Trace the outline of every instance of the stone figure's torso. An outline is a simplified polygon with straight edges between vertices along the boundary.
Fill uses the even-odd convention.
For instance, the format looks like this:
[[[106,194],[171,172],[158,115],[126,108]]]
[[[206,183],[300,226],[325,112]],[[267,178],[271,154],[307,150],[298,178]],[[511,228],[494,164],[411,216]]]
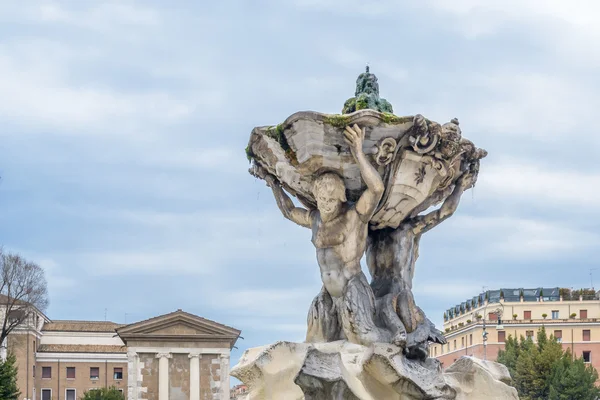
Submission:
[[[361,271],[360,260],[365,250],[368,225],[361,220],[359,215],[354,207],[348,207],[334,220],[323,222],[318,211],[313,211],[312,222],[312,241],[316,249],[318,261],[324,286],[332,297],[340,297],[349,279]]]

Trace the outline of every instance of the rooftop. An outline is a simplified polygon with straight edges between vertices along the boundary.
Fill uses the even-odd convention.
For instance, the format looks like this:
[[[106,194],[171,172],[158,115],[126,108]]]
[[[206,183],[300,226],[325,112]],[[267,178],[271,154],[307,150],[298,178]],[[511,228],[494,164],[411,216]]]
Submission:
[[[444,313],[444,321],[447,321],[479,307],[483,306],[487,303],[497,303],[501,301],[508,302],[537,302],[542,301],[546,302],[559,301],[600,300],[600,291],[597,292],[593,289],[585,289],[573,290],[559,287],[549,288],[537,287],[539,288],[504,288],[486,291],[448,309]]]
[[[43,345],[39,345],[37,349],[38,352],[63,353],[126,353],[127,351],[126,346],[112,345],[82,345],[60,344],[45,344]]]
[[[124,325],[108,321],[83,321],[61,320],[55,320],[44,325],[42,331],[57,331],[80,332],[109,332],[114,333],[116,329]]]

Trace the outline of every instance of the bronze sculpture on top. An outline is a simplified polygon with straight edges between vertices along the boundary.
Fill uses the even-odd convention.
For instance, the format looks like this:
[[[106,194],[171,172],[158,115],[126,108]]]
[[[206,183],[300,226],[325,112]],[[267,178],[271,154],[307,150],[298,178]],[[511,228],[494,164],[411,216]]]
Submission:
[[[462,136],[457,119],[442,125],[420,116],[400,117],[392,114],[392,104],[380,98],[377,78],[368,68],[357,80],[355,96],[345,102],[342,115],[331,115],[314,112],[296,112],[280,125],[254,128],[246,152],[252,164],[250,172],[271,187],[277,204],[285,218],[311,230],[323,285],[309,309],[306,345],[286,344],[292,353],[299,351],[303,354],[303,364],[294,381],[303,391],[306,399],[328,398],[333,393],[350,393],[345,398],[375,398],[371,393],[397,393],[399,397],[409,394],[415,398],[455,398],[456,392],[445,383],[437,360],[428,359],[429,342],[446,343],[443,335],[415,304],[412,286],[421,235],[451,216],[457,208],[462,194],[476,183],[480,161],[487,153]],[[350,368],[344,358],[348,347],[354,344],[373,349],[357,362],[381,384],[390,366],[397,373],[397,383],[379,391],[366,384],[363,375],[355,384],[341,371]],[[243,380],[257,382],[256,373],[260,357],[249,350],[231,373]],[[370,285],[361,268],[360,261],[365,254],[372,280]],[[377,353],[386,359],[387,367],[376,363]],[[296,207],[286,191],[302,204]],[[323,364],[332,376],[323,377]],[[356,385],[369,387],[363,395]],[[340,353],[340,359],[329,359],[334,352]],[[337,382],[327,389],[323,382]],[[438,209],[425,213],[428,208],[440,205]],[[331,346],[341,346],[345,349],[331,350]],[[264,394],[265,387],[254,392]]]

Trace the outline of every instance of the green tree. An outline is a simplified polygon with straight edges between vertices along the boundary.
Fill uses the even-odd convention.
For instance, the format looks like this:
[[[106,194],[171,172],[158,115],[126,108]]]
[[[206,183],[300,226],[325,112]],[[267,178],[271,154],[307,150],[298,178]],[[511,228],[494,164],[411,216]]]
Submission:
[[[595,385],[598,375],[597,371],[591,366],[585,364],[583,358],[573,359],[568,350],[564,357],[554,366],[552,374],[550,378],[549,400],[596,400],[600,395],[600,391]]]
[[[102,388],[90,390],[84,393],[82,400],[125,400],[124,396],[118,389],[114,387],[108,388]]]
[[[0,363],[0,399],[7,400],[16,400],[20,397],[20,392],[17,385],[17,374],[18,372],[16,364],[16,358],[13,353],[9,353],[5,361]]]
[[[516,363],[518,359],[521,348],[517,339],[509,335],[505,343],[505,349],[498,352],[497,362],[505,365],[508,369],[511,377],[516,377]]]
[[[561,345],[552,335],[548,338],[544,326],[537,332],[537,344],[530,338],[525,339],[521,336],[519,341],[509,336],[506,342],[505,349],[499,352],[497,361],[507,366],[521,400],[592,400],[599,396],[600,392],[594,385],[599,376],[593,367],[584,363],[582,359],[574,360],[569,351],[564,352]]]

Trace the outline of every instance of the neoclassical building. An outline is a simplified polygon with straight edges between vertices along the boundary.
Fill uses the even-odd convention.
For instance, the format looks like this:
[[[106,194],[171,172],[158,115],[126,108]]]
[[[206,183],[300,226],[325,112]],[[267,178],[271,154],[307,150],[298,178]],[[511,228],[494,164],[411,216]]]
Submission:
[[[600,370],[600,293],[590,289],[572,290],[564,288],[508,288],[486,291],[447,310],[444,314],[444,328],[447,345],[434,344],[430,348],[430,356],[438,358],[444,366],[449,366],[464,354],[488,360],[496,360],[499,350],[503,349],[507,338],[531,337],[535,343],[538,329],[544,327],[548,336],[553,335],[562,345],[564,350],[569,349],[571,353]]]
[[[170,400],[230,400],[229,384],[230,352],[241,332],[234,328],[180,310],[146,320],[126,325],[103,321],[53,321],[37,310],[8,336],[7,348],[16,355],[18,366],[18,383],[22,400],[77,400],[88,390],[113,386],[121,390],[127,399]]]

